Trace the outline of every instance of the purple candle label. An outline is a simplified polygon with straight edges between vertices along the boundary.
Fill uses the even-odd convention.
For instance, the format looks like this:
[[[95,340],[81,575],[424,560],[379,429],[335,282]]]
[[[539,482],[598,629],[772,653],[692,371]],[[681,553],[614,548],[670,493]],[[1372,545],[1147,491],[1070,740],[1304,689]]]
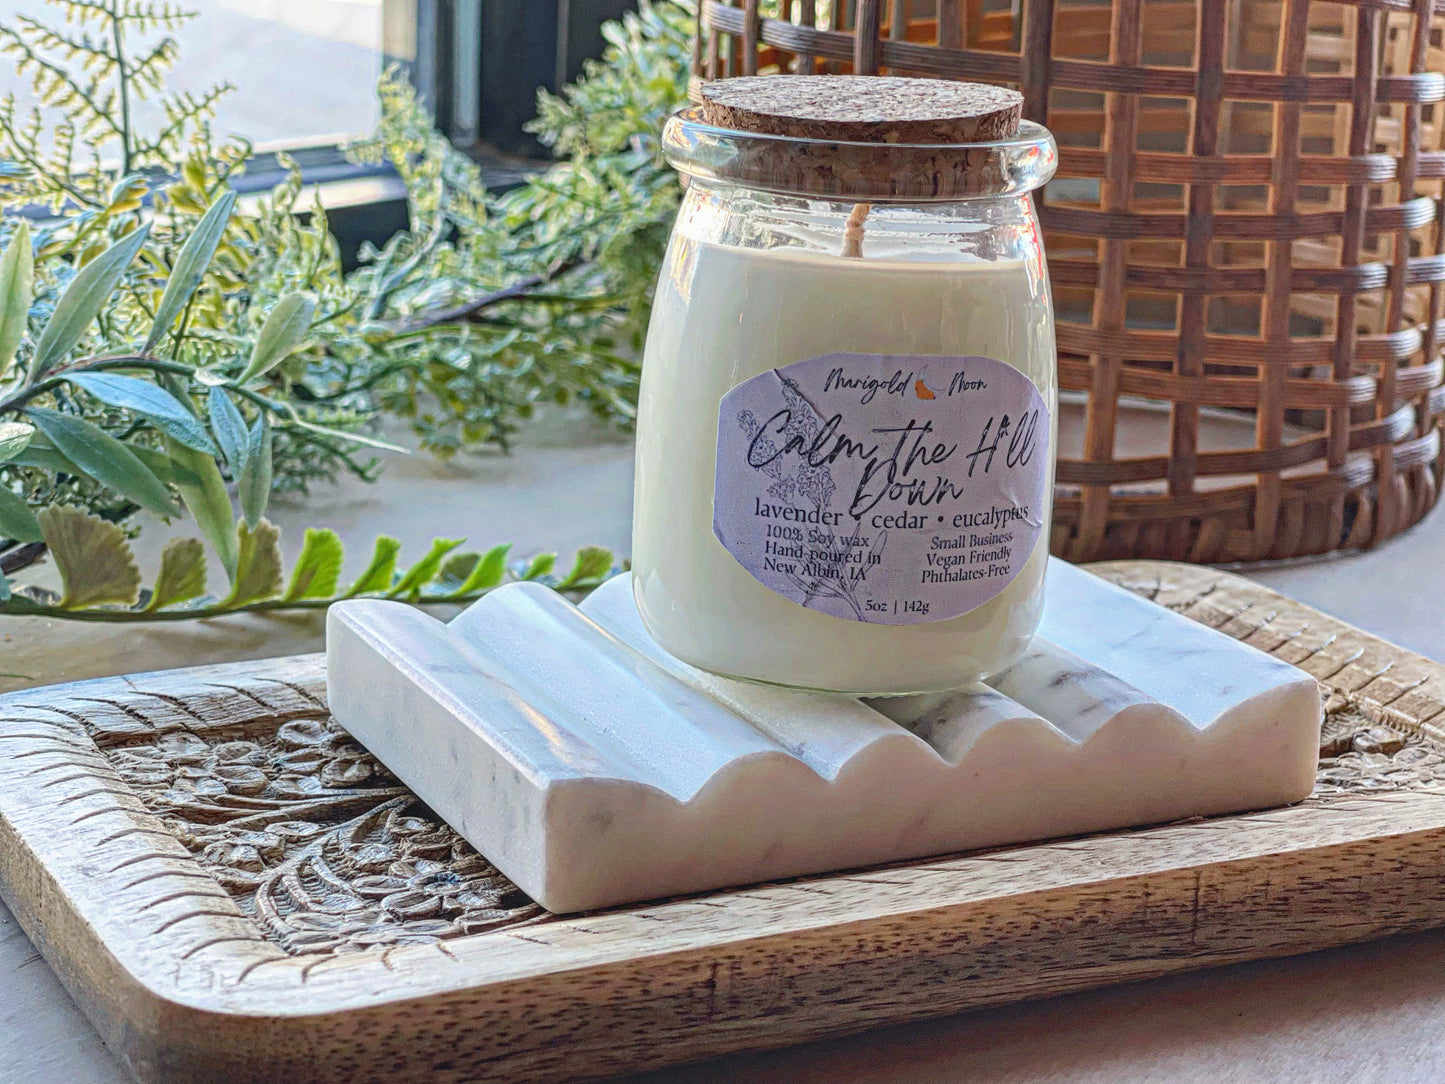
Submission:
[[[893,625],[940,621],[966,613],[994,598],[1021,572],[1041,533],[1049,460],[1050,417],[1041,393],[1023,373],[993,358],[835,353],[770,370],[734,387],[721,401],[714,498],[714,535],[766,587],[803,606],[844,619]]]

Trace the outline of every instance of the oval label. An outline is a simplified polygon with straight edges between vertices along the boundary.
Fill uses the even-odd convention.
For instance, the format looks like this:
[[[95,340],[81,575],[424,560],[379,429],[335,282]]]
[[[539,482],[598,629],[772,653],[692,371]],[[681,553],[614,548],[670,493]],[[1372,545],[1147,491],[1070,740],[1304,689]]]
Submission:
[[[956,618],[992,599],[1021,571],[1042,532],[1051,418],[1039,389],[1021,371],[993,358],[831,353],[768,371],[735,386],[721,399],[714,496],[714,535],[759,582],[804,607],[844,619],[884,624],[911,624]]]

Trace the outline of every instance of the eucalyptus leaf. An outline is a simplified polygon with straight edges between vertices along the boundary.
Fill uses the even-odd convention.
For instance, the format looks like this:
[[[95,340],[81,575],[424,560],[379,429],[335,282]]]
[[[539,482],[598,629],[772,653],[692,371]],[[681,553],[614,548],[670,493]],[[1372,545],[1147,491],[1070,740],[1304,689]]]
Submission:
[[[231,503],[214,457],[171,441],[168,447],[170,457],[177,467],[177,484],[184,502],[221,563],[231,584],[236,580],[238,560],[237,543]]]
[[[315,300],[305,294],[293,293],[282,296],[268,315],[258,336],[248,364],[235,383],[244,385],[268,372],[285,359],[302,343],[308,331],[315,308]]]
[[[39,523],[24,498],[4,485],[0,483],[0,537],[23,543],[40,541],[43,537]]]
[[[283,598],[287,601],[330,597],[336,593],[344,556],[343,544],[336,532],[330,529],[307,528],[302,550],[296,560],[289,585]]]
[[[148,223],[113,244],[76,273],[57,303],[39,339],[29,367],[28,379],[32,384],[61,361],[81,340],[101,310],[107,304],[148,235],[150,227]]]
[[[181,485],[183,481],[197,484],[200,478],[188,469],[181,467],[162,449],[132,444],[131,449],[142,462],[166,485]]]
[[[345,597],[381,593],[390,589],[395,576],[395,570],[401,543],[397,538],[381,535],[376,539],[373,555],[365,571],[348,589]]]
[[[206,592],[206,567],[204,547],[200,540],[193,538],[179,538],[168,541],[162,550],[160,570],[146,609],[152,612],[199,597]]]
[[[187,446],[213,455],[217,454],[216,446],[190,410],[168,391],[149,381],[119,374],[103,372],[74,372],[64,374],[63,379],[83,389],[100,401],[112,406],[133,411],[150,421],[159,430]]]
[[[238,477],[247,456],[249,437],[243,416],[224,388],[212,386],[208,392],[208,411],[212,430],[230,468],[233,479]]]
[[[273,598],[281,593],[282,585],[282,561],[279,548],[279,529],[268,520],[262,519],[253,532],[244,522],[237,523],[237,568],[232,591],[226,600],[227,607],[237,607]]]
[[[59,605],[64,610],[117,604],[131,606],[138,600],[141,576],[123,530],[118,526],[79,510],[62,506],[54,506],[41,511],[38,518],[46,545],[61,576],[63,590]]]
[[[387,593],[389,597],[397,597],[415,601],[420,595],[423,587],[435,579],[441,567],[443,559],[452,551],[462,544],[462,539],[454,540],[441,538],[433,540],[430,550],[423,558],[405,572],[395,586]]]
[[[263,412],[251,427],[248,438],[248,448],[238,481],[238,495],[246,522],[253,527],[259,522],[265,511],[269,500],[273,476],[273,446],[269,418]]]
[[[33,300],[33,253],[29,223],[25,217],[18,217],[10,240],[0,258],[0,378],[4,377],[14,360],[20,342],[27,328],[29,311]]]
[[[54,447],[45,435],[37,432],[25,447],[12,455],[9,461],[17,466],[28,467],[49,471],[56,474],[66,474],[83,477],[85,473]]]
[[[178,511],[164,485],[125,444],[85,419],[43,408],[28,408],[26,414],[63,455],[87,476],[162,517],[174,516]]]
[[[149,355],[160,340],[177,322],[202,280],[214,257],[230,218],[236,199],[236,193],[228,190],[208,210],[187,239],[178,255],[155,315],[150,332],[142,351]]]
[[[9,462],[25,450],[31,442],[35,432],[34,427],[24,423],[13,422],[0,422],[0,463]]]
[[[155,375],[157,383],[182,405],[194,417],[200,418],[200,414],[191,396],[190,389],[187,381],[182,380],[176,373],[167,371],[157,371]]]

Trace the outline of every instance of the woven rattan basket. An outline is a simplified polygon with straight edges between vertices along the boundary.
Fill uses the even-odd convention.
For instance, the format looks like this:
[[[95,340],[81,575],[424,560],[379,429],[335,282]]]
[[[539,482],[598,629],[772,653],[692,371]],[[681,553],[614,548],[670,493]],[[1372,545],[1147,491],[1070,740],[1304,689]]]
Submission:
[[[925,75],[1016,85],[1026,96],[1025,115],[1052,128],[1061,146],[1059,174],[1039,200],[1057,309],[1061,387],[1080,415],[1072,444],[1061,442],[1052,548],[1072,560],[1151,556],[1205,562],[1283,558],[1375,544],[1419,520],[1438,497],[1442,473],[1442,192],[1445,169],[1445,0],[1115,0],[776,0],[701,0],[695,70],[701,80],[736,74],[825,71]],[[1124,419],[1153,410],[1152,446],[1124,448]]]

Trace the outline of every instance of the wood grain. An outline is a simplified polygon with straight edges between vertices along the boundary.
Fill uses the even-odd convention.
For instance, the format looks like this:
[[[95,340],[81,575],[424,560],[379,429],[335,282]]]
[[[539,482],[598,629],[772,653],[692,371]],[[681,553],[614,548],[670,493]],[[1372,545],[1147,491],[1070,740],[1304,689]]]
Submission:
[[[291,938],[257,909],[256,888],[227,882],[228,870],[256,873],[251,855],[216,851],[237,811],[270,801],[247,770],[217,774],[226,765],[306,779],[307,758],[280,762],[296,749],[354,765],[333,786],[295,784],[311,823],[335,833],[393,795],[306,796],[316,790],[390,792],[385,778],[362,777],[355,746],[327,729],[319,655],[78,683],[0,697],[0,892],[110,1046],[143,1081],[543,1081],[607,1075],[1148,976],[1307,950],[1445,923],[1445,669],[1233,576],[1205,569],[1133,561],[1097,568],[1105,576],[1308,669],[1329,688],[1332,720],[1315,796],[1295,807],[766,885],[561,920],[522,907],[487,932],[407,928],[401,900],[367,937]],[[325,933],[358,919],[352,902],[384,875],[328,860],[330,891],[320,867],[296,877],[304,923]],[[401,872],[442,873],[477,857],[455,849],[419,809],[419,825],[397,824],[392,837],[414,831],[437,858],[366,851],[372,861],[412,863]],[[229,779],[251,794],[226,791],[212,803],[175,794],[159,775],[189,766],[189,780]],[[258,848],[264,869],[290,859],[239,837],[231,844]],[[369,829],[354,848],[403,845]]]

